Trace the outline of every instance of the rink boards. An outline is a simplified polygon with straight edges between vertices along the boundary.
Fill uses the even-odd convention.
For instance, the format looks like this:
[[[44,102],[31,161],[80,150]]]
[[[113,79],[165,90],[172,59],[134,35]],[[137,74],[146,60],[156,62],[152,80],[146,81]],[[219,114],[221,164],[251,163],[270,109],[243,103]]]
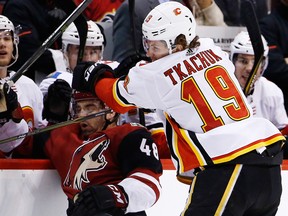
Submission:
[[[66,216],[65,211],[67,207],[67,200],[60,186],[60,180],[57,173],[48,160],[10,160],[0,159],[0,215],[3,216],[61,216]],[[189,186],[179,183],[175,177],[175,170],[172,164],[171,160],[161,160],[165,171],[161,177],[161,183],[163,190],[162,195],[157,203],[152,208],[147,211],[147,216],[157,216],[161,215],[174,216],[178,216],[183,208],[188,194]],[[288,160],[283,162],[282,171],[283,192],[281,202],[277,216],[286,216],[288,209]]]

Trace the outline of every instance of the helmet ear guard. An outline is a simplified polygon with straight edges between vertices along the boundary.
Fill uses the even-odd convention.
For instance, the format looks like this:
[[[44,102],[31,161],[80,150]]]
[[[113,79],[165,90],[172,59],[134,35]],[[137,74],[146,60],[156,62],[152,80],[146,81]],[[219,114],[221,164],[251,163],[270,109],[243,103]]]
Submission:
[[[188,44],[193,40],[196,35],[196,23],[195,19],[190,10],[179,2],[170,1],[161,4],[155,7],[146,17],[143,23],[142,27],[143,37],[143,41],[148,40],[163,40],[166,42],[170,55],[175,47],[175,41],[176,37],[180,34],[184,34],[186,38]]]

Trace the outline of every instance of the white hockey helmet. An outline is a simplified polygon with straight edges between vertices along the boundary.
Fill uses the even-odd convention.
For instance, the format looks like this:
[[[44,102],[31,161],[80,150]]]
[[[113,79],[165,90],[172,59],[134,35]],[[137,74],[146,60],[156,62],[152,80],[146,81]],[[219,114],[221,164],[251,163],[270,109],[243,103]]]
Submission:
[[[143,40],[164,40],[168,47],[170,55],[175,47],[175,41],[176,37],[180,34],[184,34],[186,38],[188,44],[193,40],[196,35],[196,22],[194,17],[189,9],[182,4],[178,2],[174,1],[168,1],[157,6],[147,15],[142,25]]]
[[[0,31],[7,31],[11,32],[13,39],[13,45],[14,47],[12,59],[13,57],[14,61],[10,64],[7,66],[11,66],[14,62],[15,63],[18,57],[18,49],[19,39],[18,35],[15,31],[15,29],[14,25],[6,16],[0,15]]]
[[[87,20],[88,30],[87,35],[86,42],[85,46],[100,46],[102,47],[102,51],[103,53],[104,45],[104,37],[100,29],[96,23],[90,20],[88,22]],[[78,45],[80,45],[80,42],[78,32],[76,27],[74,23],[71,23],[63,33],[62,36],[62,49],[65,54],[67,52],[67,48],[69,44]]]
[[[247,31],[240,31],[242,32],[238,33],[230,45],[230,57],[231,61],[234,61],[235,55],[236,54],[243,54],[254,55],[254,51],[253,48],[249,35]],[[269,48],[267,42],[263,36],[261,34],[262,41],[264,48],[264,65],[263,63],[264,69],[266,69],[268,62],[268,56]]]

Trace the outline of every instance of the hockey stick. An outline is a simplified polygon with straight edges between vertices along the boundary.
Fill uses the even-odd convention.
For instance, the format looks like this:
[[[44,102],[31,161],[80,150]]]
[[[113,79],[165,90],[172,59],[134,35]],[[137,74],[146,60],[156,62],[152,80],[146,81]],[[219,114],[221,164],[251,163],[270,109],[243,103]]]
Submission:
[[[88,29],[87,22],[84,16],[83,17],[83,13],[81,13],[74,21],[74,23],[77,29],[79,37],[79,41],[80,41],[78,53],[77,63],[81,62],[83,59],[85,47],[87,36]],[[67,14],[72,14],[73,12],[76,8],[76,4],[71,0],[62,0],[58,2],[60,3],[59,4]]]
[[[241,12],[242,16],[244,19],[247,30],[251,41],[254,53],[254,64],[250,73],[247,81],[244,88],[244,94],[247,96],[251,91],[255,82],[256,75],[259,68],[264,57],[264,48],[259,27],[258,22],[252,2],[248,0],[246,0],[241,2]]]
[[[9,80],[15,83],[27,70],[44,52],[47,48],[51,46],[55,41],[65,30],[84,10],[92,1],[93,0],[85,0],[79,4],[76,8],[63,22],[52,34],[48,37],[36,51],[21,67]]]
[[[130,23],[130,27],[133,40],[134,47],[136,54],[140,56],[141,55],[138,50],[137,47],[136,39],[135,24],[134,14],[135,6],[135,0],[129,0],[129,9]],[[139,116],[139,123],[145,127],[146,126],[144,110],[142,108],[138,108]]]
[[[107,110],[102,111],[92,114],[82,117],[77,118],[69,121],[61,122],[57,124],[51,125],[44,128],[35,129],[35,130],[8,138],[1,140],[0,141],[0,145],[6,143],[6,142],[10,142],[19,139],[26,138],[26,137],[34,135],[48,131],[58,128],[66,126],[84,121],[107,114],[108,113],[113,111],[111,109],[107,109]]]

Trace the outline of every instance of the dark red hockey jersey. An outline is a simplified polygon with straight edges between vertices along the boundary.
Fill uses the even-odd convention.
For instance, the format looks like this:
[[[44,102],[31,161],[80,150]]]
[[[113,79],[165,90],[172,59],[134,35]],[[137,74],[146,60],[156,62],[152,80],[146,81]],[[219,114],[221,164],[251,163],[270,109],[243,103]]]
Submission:
[[[45,144],[45,151],[48,156],[61,177],[62,187],[64,191],[69,198],[73,198],[75,194],[84,189],[89,185],[98,184],[104,185],[109,184],[118,184],[122,186],[127,194],[129,199],[129,203],[127,211],[133,212],[146,209],[157,201],[159,197],[161,187],[159,181],[159,177],[162,173],[162,167],[159,158],[156,144],[152,140],[151,135],[144,127],[134,124],[126,124],[92,134],[85,142],[80,135],[80,129],[78,125],[72,125],[51,131],[50,137]]]

